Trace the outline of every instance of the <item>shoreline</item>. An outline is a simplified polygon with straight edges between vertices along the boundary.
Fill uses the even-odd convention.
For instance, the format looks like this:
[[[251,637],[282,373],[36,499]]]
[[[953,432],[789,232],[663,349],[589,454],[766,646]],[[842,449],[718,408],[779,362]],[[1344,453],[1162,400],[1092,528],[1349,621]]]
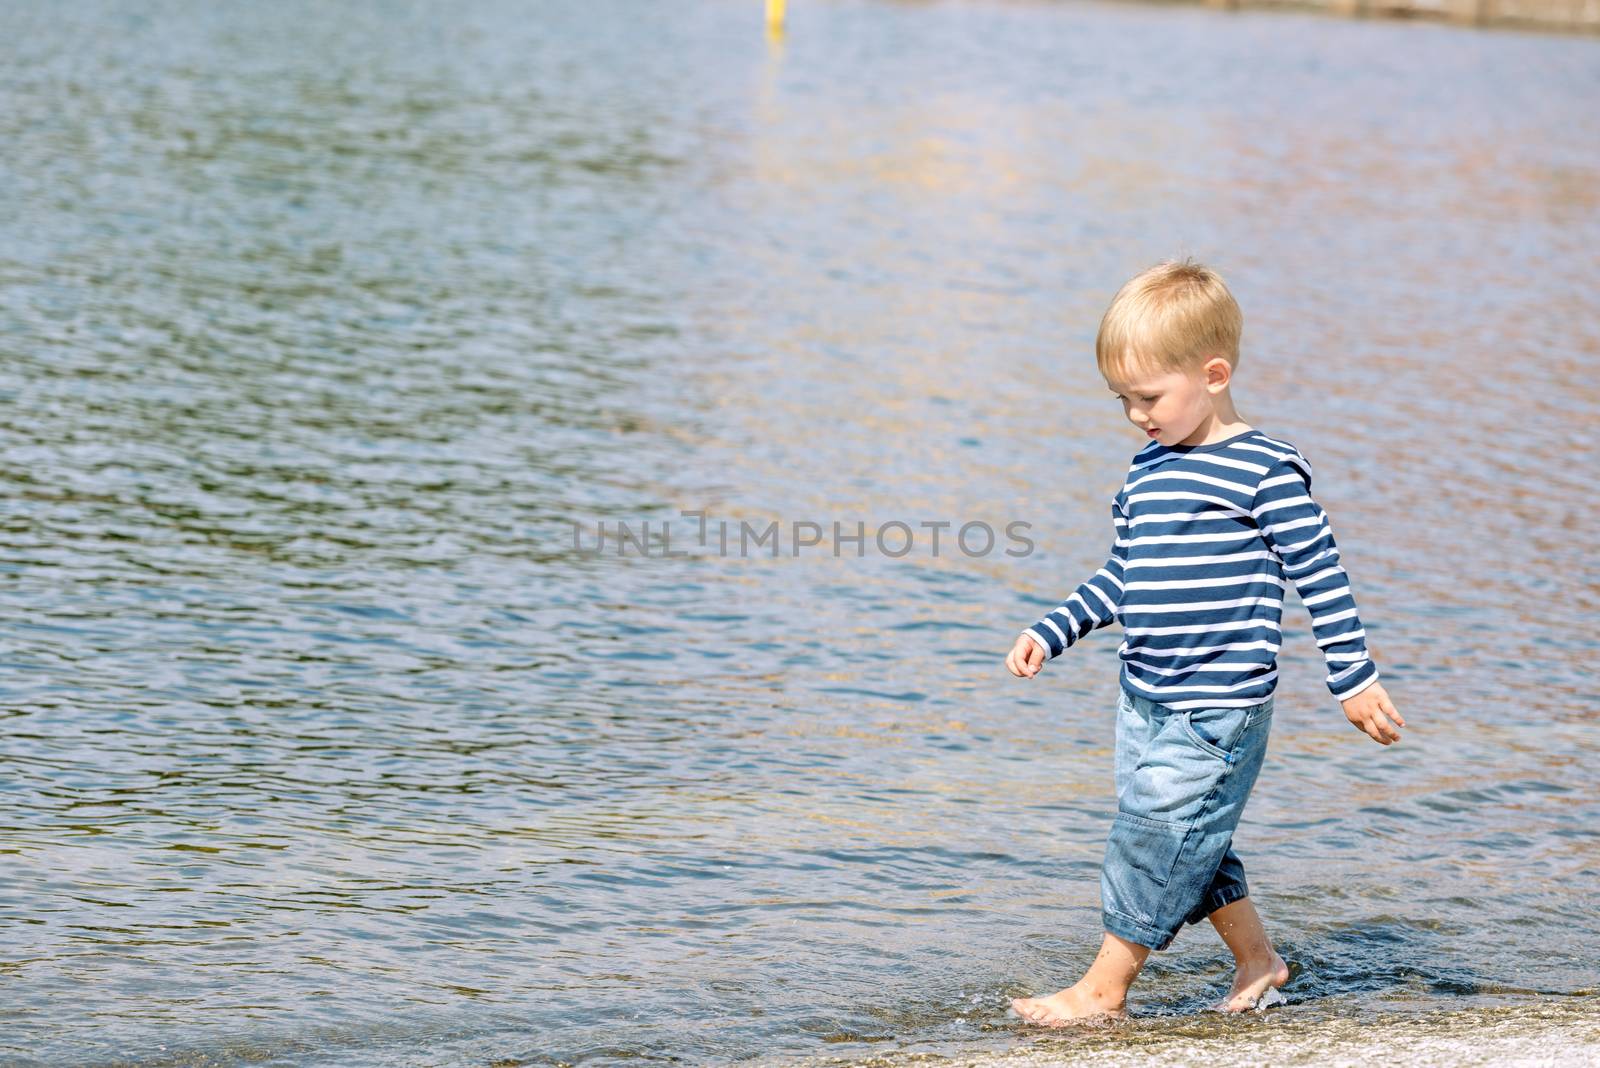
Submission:
[[[1158,3],[1197,5],[1219,10],[1274,10],[1316,12],[1345,17],[1441,23],[1498,30],[1541,31],[1580,35],[1600,35],[1600,0],[1154,0]]]

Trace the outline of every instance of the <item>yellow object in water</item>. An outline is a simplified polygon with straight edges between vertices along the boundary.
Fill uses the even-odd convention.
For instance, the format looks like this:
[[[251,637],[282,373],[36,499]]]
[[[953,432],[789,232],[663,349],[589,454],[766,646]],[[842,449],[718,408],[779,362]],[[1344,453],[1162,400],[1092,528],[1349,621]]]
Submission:
[[[784,22],[786,10],[786,0],[766,0],[766,13],[768,30],[774,32],[781,32]]]

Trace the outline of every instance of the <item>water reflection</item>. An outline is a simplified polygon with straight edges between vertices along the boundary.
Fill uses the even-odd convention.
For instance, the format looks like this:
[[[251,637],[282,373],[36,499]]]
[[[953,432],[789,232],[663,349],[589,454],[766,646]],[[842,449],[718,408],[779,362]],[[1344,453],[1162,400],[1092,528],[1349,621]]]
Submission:
[[[1581,1060],[1599,986],[1594,956],[1593,571],[1597,234],[1593,41],[1260,13],[1036,4],[806,6],[774,46],[752,13],[713,3],[660,13],[486,3],[461,11],[286,7],[208,11],[105,3],[68,12],[11,11],[4,92],[3,451],[7,674],[1,1052],[15,1062],[337,1060],[342,1063],[1034,1057],[1284,1059],[1314,1048],[1358,1059],[1401,1036],[1458,1063],[1557,1048]],[[1108,499],[1133,448],[1087,348],[1114,284],[1153,259],[1190,250],[1222,267],[1247,310],[1240,411],[1306,451],[1363,598],[1374,653],[1412,728],[1393,750],[1371,748],[1328,702],[1307,621],[1291,610],[1273,751],[1239,839],[1263,914],[1295,971],[1292,1013],[1228,1022],[1196,1016],[1230,976],[1225,949],[1198,929],[1150,963],[1130,1026],[1105,1035],[1021,1039],[1005,1001],[1076,973],[1097,940],[1116,640],[1092,641],[1027,685],[999,666],[1010,635],[1104,557]],[[675,518],[681,508],[744,520],[1033,522],[1034,556],[598,558],[570,551],[573,522]]]

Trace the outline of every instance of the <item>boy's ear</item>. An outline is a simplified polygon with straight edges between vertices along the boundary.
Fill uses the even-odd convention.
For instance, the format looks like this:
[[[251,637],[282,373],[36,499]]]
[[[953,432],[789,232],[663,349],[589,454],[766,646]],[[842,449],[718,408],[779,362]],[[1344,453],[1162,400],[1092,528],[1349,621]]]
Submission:
[[[1207,384],[1225,387],[1231,382],[1231,366],[1223,356],[1215,356],[1208,360],[1204,366]]]

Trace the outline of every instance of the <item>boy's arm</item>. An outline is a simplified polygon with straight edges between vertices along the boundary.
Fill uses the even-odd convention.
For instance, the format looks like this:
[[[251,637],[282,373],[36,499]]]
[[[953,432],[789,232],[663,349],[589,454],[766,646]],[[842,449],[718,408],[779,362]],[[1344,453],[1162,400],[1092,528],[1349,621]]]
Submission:
[[[1317,644],[1322,648],[1328,671],[1326,682],[1334,697],[1342,702],[1375,683],[1379,674],[1368,654],[1361,622],[1327,515],[1310,495],[1311,466],[1299,455],[1275,462],[1259,484],[1251,511],[1269,548],[1281,559],[1284,569],[1309,612]]]
[[[1123,589],[1123,576],[1128,550],[1128,523],[1119,492],[1112,500],[1112,516],[1116,534],[1110,556],[1105,565],[1083,583],[1059,606],[1022,632],[1042,648],[1046,661],[1058,655],[1086,634],[1115,621]]]

